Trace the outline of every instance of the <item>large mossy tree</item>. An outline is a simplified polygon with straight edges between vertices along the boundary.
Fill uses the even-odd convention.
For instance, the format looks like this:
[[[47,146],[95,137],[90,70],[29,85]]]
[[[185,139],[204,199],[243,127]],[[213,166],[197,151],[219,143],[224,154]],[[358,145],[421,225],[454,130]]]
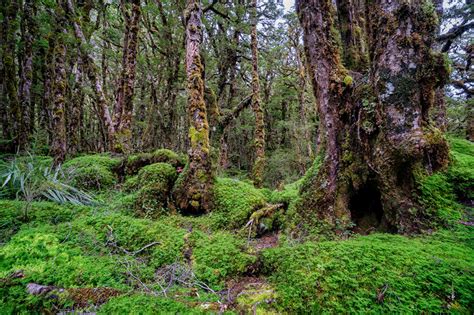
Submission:
[[[212,196],[212,188],[213,178],[210,151],[209,128],[206,105],[204,97],[204,66],[201,59],[202,27],[202,8],[200,0],[188,0],[185,12],[186,32],[186,61],[185,61],[187,81],[187,107],[189,124],[190,124],[188,133],[190,145],[188,152],[189,162],[177,182],[174,189],[174,195],[177,205],[183,212],[188,213],[197,214],[208,212],[211,208]]]
[[[446,83],[449,70],[443,55],[435,52],[432,48],[438,22],[437,14],[431,1],[378,0],[358,1],[338,0],[335,6],[331,0],[297,0],[296,7],[304,35],[305,52],[316,99],[320,124],[319,171],[308,176],[297,209],[304,222],[323,222],[336,230],[344,230],[353,222],[361,229],[375,228],[380,230],[408,233],[420,230],[429,224],[430,219],[417,199],[417,179],[445,167],[449,160],[449,150],[445,139],[429,119],[429,113],[435,104],[435,91]],[[337,13],[345,15],[338,19]]]

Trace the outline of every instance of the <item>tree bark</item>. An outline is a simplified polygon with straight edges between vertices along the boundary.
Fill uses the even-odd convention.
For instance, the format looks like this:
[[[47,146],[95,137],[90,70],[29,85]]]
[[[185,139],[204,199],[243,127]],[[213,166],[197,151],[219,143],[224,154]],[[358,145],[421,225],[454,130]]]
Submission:
[[[252,108],[254,112],[256,125],[255,126],[254,142],[255,150],[255,160],[253,166],[253,175],[254,185],[260,188],[263,184],[263,176],[265,165],[265,132],[264,113],[261,106],[260,91],[258,56],[258,50],[257,27],[258,22],[257,9],[257,0],[251,0],[251,17],[252,21],[251,36],[252,64],[252,89],[253,93],[252,100]]]
[[[334,8],[331,0],[298,0],[297,10],[304,33],[305,50],[318,107],[321,131],[323,140],[319,149],[319,171],[308,179],[302,187],[302,197],[297,207],[301,216],[314,224],[324,224],[340,232],[354,222],[360,230],[369,228],[406,233],[419,230],[430,224],[430,219],[417,200],[417,176],[422,173],[428,174],[447,165],[449,152],[447,144],[440,131],[431,125],[427,114],[434,101],[435,89],[445,85],[447,70],[442,56],[433,52],[431,48],[436,26],[431,11],[426,10],[426,1],[410,3],[400,0],[372,0],[367,8],[370,67],[369,80],[349,71],[343,66],[333,24]]]
[[[54,51],[54,69],[53,96],[54,98],[52,102],[52,121],[53,137],[51,147],[51,154],[54,158],[54,165],[58,165],[64,162],[67,153],[66,142],[65,109],[66,88],[67,82],[66,71],[65,67],[66,61],[66,50],[65,37],[67,33],[65,26],[65,20],[63,10],[59,7],[56,13],[57,24],[56,41]]]
[[[6,93],[9,104],[9,118],[12,123],[9,127],[11,128],[10,137],[8,140],[12,140],[10,149],[15,152],[22,150],[25,144],[25,139],[22,139],[21,131],[23,120],[20,102],[18,96],[18,90],[17,69],[15,61],[16,47],[16,33],[18,28],[17,17],[19,5],[17,0],[13,0],[4,4],[5,8],[5,14],[3,20],[3,27],[5,35],[5,40],[2,44],[3,48],[3,62]]]
[[[189,162],[175,186],[174,195],[177,205],[183,212],[196,214],[200,213],[207,212],[211,209],[213,174],[211,163],[209,136],[209,129],[206,106],[204,99],[203,65],[201,61],[200,48],[202,41],[202,9],[200,0],[188,0],[185,13],[186,31],[186,66],[188,103],[189,135],[190,148],[188,152]]]
[[[20,139],[22,139],[22,147],[25,148],[29,143],[31,132],[33,128],[31,125],[31,117],[33,116],[34,110],[32,103],[32,99],[31,92],[33,76],[33,44],[34,20],[33,0],[26,0],[23,7],[23,11],[21,25],[22,41],[23,47],[19,64],[21,65],[19,88],[19,98],[22,115],[22,120],[20,128]]]

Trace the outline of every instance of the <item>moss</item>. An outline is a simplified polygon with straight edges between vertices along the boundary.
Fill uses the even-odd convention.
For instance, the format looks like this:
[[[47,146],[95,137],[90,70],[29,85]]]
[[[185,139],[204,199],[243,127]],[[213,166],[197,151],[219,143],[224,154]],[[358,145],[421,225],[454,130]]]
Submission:
[[[216,223],[216,226],[232,228],[242,227],[246,222],[255,209],[265,205],[266,199],[262,191],[257,189],[251,184],[228,178],[217,178],[214,188],[215,206],[213,217]]]
[[[464,229],[457,235],[451,232],[435,234],[434,236],[411,238],[393,235],[379,234],[354,238],[348,241],[309,243],[272,249],[262,252],[263,267],[277,291],[277,306],[280,311],[290,313],[319,313],[323,312],[336,313],[389,313],[394,312],[411,313],[416,312],[439,313],[447,312],[472,313],[474,292],[471,284],[474,279],[474,249],[472,241],[472,231]],[[463,239],[468,239],[469,245],[462,244]]]
[[[166,149],[158,149],[153,152],[145,153],[140,153],[132,155],[126,157],[122,162],[124,169],[124,173],[129,176],[137,174],[141,168],[148,165],[156,163],[167,163],[172,165],[176,168],[180,167],[182,168],[186,163],[186,157],[180,155],[170,150]]]
[[[192,233],[190,238],[192,243],[193,251],[192,259],[193,267],[198,278],[215,289],[222,289],[225,281],[232,277],[238,276],[246,271],[249,265],[255,262],[255,257],[243,252],[245,242],[226,232],[219,232],[209,235],[197,231]]]
[[[117,181],[115,173],[114,175],[114,170],[119,164],[121,160],[105,155],[88,155],[75,158],[64,163],[64,168],[72,172],[74,178],[73,183],[74,186],[82,189],[97,190],[103,190],[112,187]]]
[[[140,188],[138,191],[135,206],[135,213],[140,216],[155,218],[168,212],[169,200],[172,188],[177,178],[177,173],[175,169],[171,164],[163,163],[156,163],[144,167],[139,171],[137,181]]]
[[[447,172],[447,177],[459,199],[463,201],[474,200],[474,144],[467,140],[451,138],[450,142],[452,150],[452,162]]]
[[[350,75],[346,75],[343,80],[343,83],[346,84],[344,85],[349,87],[352,86],[353,82],[353,78]]]
[[[277,312],[268,306],[268,304],[274,302],[277,297],[275,290],[271,285],[265,283],[262,285],[256,285],[256,287],[246,289],[239,293],[236,301],[237,305],[237,309],[242,313],[249,314],[251,313],[256,314],[277,314]]]
[[[100,308],[98,314],[121,314],[125,313],[132,314],[155,314],[158,312],[164,314],[204,314],[204,310],[195,309],[186,305],[186,304],[162,297],[157,297],[141,294],[133,294],[135,295],[118,297],[112,299]]]
[[[21,201],[0,200],[0,243],[4,243],[14,234],[20,229],[23,224],[33,226],[44,224],[57,224],[71,220],[78,215],[90,212],[90,208],[86,207],[69,205],[60,205],[50,202],[32,202],[29,209],[28,217],[28,221],[25,221],[23,210],[27,202]]]

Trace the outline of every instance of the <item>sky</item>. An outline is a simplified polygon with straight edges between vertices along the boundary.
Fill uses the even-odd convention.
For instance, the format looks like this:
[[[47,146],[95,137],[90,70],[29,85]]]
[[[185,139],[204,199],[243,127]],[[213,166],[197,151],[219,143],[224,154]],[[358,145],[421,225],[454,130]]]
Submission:
[[[283,0],[283,4],[284,4],[286,12],[287,11],[289,11],[294,4],[294,1],[296,0]]]

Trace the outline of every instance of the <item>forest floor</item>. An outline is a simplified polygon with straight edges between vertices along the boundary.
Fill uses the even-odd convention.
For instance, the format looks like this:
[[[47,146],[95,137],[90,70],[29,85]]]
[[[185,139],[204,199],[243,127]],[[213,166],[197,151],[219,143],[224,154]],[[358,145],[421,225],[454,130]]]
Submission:
[[[162,209],[156,214],[156,204],[147,203],[143,180],[145,172],[108,178],[119,163],[104,155],[83,156],[67,162],[78,171],[99,165],[106,170],[93,170],[95,187],[94,204],[85,206],[39,201],[30,202],[7,199],[0,199],[0,314],[25,313],[58,313],[85,312],[102,314],[209,313],[240,313],[267,314],[290,313],[388,313],[459,313],[472,314],[474,310],[474,238],[472,199],[474,163],[474,146],[466,141],[453,139],[453,163],[448,171],[423,180],[421,194],[426,205],[443,220],[421,234],[408,236],[376,232],[369,235],[359,235],[350,232],[334,240],[317,234],[303,238],[292,235],[291,216],[301,180],[278,191],[254,188],[251,183],[230,178],[218,178],[215,185],[216,210],[200,217],[179,215],[176,211]],[[258,216],[257,209],[273,209]],[[136,156],[128,161],[141,160]],[[464,203],[457,202],[461,195]]]

